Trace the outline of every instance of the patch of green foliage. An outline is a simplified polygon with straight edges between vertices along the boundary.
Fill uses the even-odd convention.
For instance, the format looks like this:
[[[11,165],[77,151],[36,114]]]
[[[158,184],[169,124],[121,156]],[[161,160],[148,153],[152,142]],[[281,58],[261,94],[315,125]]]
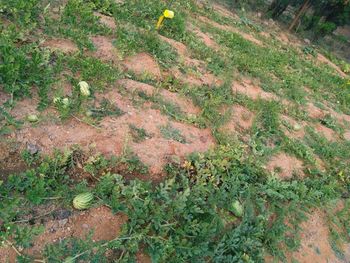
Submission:
[[[300,120],[308,120],[307,115],[296,106],[306,103],[305,85],[313,91],[312,95],[338,104],[343,111],[349,112],[350,99],[349,86],[327,66],[319,67],[295,50],[272,42],[268,47],[255,45],[238,34],[197,23],[203,32],[209,32],[223,48],[219,50],[210,49],[185,27],[191,12],[195,11],[225,25],[234,25],[248,31],[258,32],[259,28],[251,21],[245,18],[238,22],[222,16],[210,9],[199,9],[191,0],[174,1],[175,19],[166,21],[159,33],[186,44],[191,57],[204,61],[206,69],[225,80],[223,85],[194,87],[180,83],[171,77],[164,83],[148,80],[153,86],[165,88],[191,98],[202,109],[199,117],[189,117],[177,106],[156,95],[150,97],[143,93],[138,94],[145,100],[151,100],[157,108],[178,121],[190,122],[200,127],[210,127],[218,140],[218,146],[203,154],[193,154],[182,164],[168,163],[165,169],[166,178],[160,183],[145,182],[134,178],[149,175],[148,169],[135,154],[125,149],[120,157],[107,158],[100,155],[85,156],[74,150],[56,154],[51,158],[41,158],[24,150],[22,156],[31,169],[3,178],[0,182],[0,241],[13,242],[14,247],[31,248],[35,235],[40,235],[42,229],[32,226],[31,223],[41,224],[30,213],[39,206],[51,206],[71,209],[71,200],[77,192],[90,191],[96,196],[94,206],[106,205],[114,211],[127,214],[128,221],[123,227],[121,235],[108,242],[92,242],[91,235],[82,240],[73,238],[47,245],[42,257],[49,262],[75,261],[110,262],[105,253],[108,248],[113,261],[134,263],[137,251],[144,251],[156,262],[262,262],[266,252],[284,262],[284,250],[296,250],[300,244],[300,222],[306,220],[309,209],[321,207],[341,197],[346,198],[345,208],[334,216],[332,235],[335,250],[339,251],[338,239],[348,242],[349,227],[348,198],[350,192],[349,143],[330,142],[309,128],[305,140],[288,139],[281,130],[280,114],[288,114]],[[106,100],[96,107],[91,103],[95,93],[107,90],[123,75],[118,68],[90,56],[86,49],[95,50],[90,38],[94,35],[112,36],[115,40],[114,44],[125,57],[140,52],[149,52],[165,70],[178,63],[176,51],[162,40],[154,28],[157,19],[168,6],[166,1],[151,1],[132,0],[119,3],[111,0],[69,0],[58,19],[49,16],[50,6],[41,6],[41,0],[16,0],[5,2],[0,0],[1,6],[0,17],[11,23],[7,28],[1,25],[0,54],[0,67],[0,86],[15,99],[30,95],[34,88],[38,90],[42,106],[48,106],[50,86],[62,71],[73,87],[68,106],[59,103],[55,104],[63,117],[84,112],[89,106],[93,117],[100,118],[110,115],[118,116],[122,113],[117,106]],[[326,173],[315,169],[305,170],[308,176],[301,181],[294,179],[283,181],[272,177],[263,169],[266,158],[281,150],[302,159],[308,167],[315,167],[316,153],[325,163]],[[248,132],[248,143],[244,146],[234,139],[221,137],[219,129],[229,118],[221,111],[230,105],[238,103],[257,113],[253,129]],[[259,100],[255,101],[245,96],[232,93],[232,75],[238,72],[259,80],[263,89],[287,97],[297,105],[282,107],[279,102]],[[72,39],[82,51],[71,56],[48,52],[32,39],[37,24],[42,18],[42,13],[45,19],[44,32],[52,37]],[[170,123],[159,128],[164,138],[186,144],[186,138]],[[0,107],[0,132],[7,131],[10,126],[19,127],[20,123],[4,108]],[[101,24],[94,11],[112,15],[118,22],[118,29],[112,30]],[[139,142],[150,136],[144,129],[130,125],[133,141]],[[82,80],[89,82],[92,97],[82,99],[77,83]],[[341,132],[334,119],[328,116],[320,121],[328,127]],[[243,214],[235,214],[231,208],[238,203],[242,205]],[[18,257],[19,262],[32,262],[32,258],[23,255]],[[81,173],[90,180],[78,181]],[[199,70],[183,67],[179,70]],[[343,229],[342,233],[337,233],[336,228]]]
[[[177,60],[177,56],[175,52],[168,44],[161,40],[156,32],[140,30],[129,24],[117,28],[117,33],[118,37],[115,41],[115,44],[119,51],[120,51],[127,55],[131,55],[142,52],[147,52],[153,55],[161,65],[167,68],[171,67]]]
[[[4,107],[0,107],[0,134],[8,134],[12,132],[12,128],[19,128],[23,123],[12,116]]]
[[[95,16],[93,12],[95,6],[88,1],[78,0],[69,0],[65,6],[62,14],[58,20],[48,16],[45,17],[46,21],[45,33],[51,36],[58,37],[68,38],[73,40],[78,46],[82,51],[85,47],[90,50],[94,50],[94,46],[90,39],[90,36],[98,34],[105,35],[111,34],[111,29],[99,22],[99,17]]]
[[[27,209],[18,209],[51,202],[50,197],[64,197],[64,203],[70,203],[75,191],[88,190],[87,186],[97,196],[96,205],[103,203],[109,206],[116,212],[122,212],[128,216],[128,220],[120,236],[106,243],[91,243],[88,238],[84,241],[67,239],[64,243],[48,245],[44,256],[52,261],[58,261],[71,257],[84,259],[88,255],[92,258],[99,256],[100,263],[105,261],[105,249],[112,249],[116,258],[123,262],[135,260],[135,254],[142,248],[155,261],[165,261],[176,262],[185,261],[196,262],[206,260],[217,262],[259,262],[263,261],[265,251],[283,260],[282,244],[293,249],[298,248],[298,224],[306,218],[305,213],[308,209],[328,202],[338,197],[344,189],[344,185],[333,176],[317,174],[302,181],[281,181],[268,176],[254,158],[246,154],[241,145],[222,146],[205,154],[192,155],[181,167],[171,164],[167,166],[168,179],[153,187],[151,183],[137,180],[126,181],[122,176],[106,172],[116,161],[104,159],[103,164],[99,165],[101,157],[84,161],[92,168],[84,170],[100,180],[96,184],[88,186],[83,182],[78,185],[67,175],[74,171],[74,166],[69,165],[72,154],[57,155],[52,159],[44,159],[38,167],[21,174],[11,176],[0,186],[1,202],[0,211],[6,227],[16,228],[15,220],[26,214]],[[231,211],[231,205],[238,200],[243,206],[243,216],[238,218]],[[13,238],[14,233],[7,228],[0,233],[2,240]],[[30,240],[24,241],[30,246]]]
[[[66,56],[62,58],[62,62],[73,74],[73,76],[79,74],[80,79],[77,81],[83,80],[89,83],[92,91],[101,91],[111,87],[112,84],[122,76],[120,70],[114,67],[109,64],[104,63],[97,59],[92,57],[89,57],[79,54],[75,56]]]
[[[44,51],[39,48],[36,43],[23,43],[27,40],[18,32],[17,32],[14,26],[10,25],[5,29],[0,30],[0,84],[5,92],[10,93],[13,99],[31,95],[34,87],[37,89],[41,99],[40,106],[44,107],[48,105],[48,90],[53,81],[53,65],[50,64],[50,53]],[[22,43],[18,48],[18,43],[22,42]]]

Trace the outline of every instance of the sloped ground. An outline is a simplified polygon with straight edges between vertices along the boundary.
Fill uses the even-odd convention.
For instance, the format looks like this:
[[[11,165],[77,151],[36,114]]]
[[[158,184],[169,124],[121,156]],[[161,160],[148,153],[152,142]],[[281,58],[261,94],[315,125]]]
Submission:
[[[328,174],[341,177],[342,183],[348,180],[350,116],[346,75],[340,68],[321,54],[314,56],[303,53],[304,44],[293,36],[287,34],[275,24],[252,17],[249,24],[221,5],[205,6],[195,5],[197,12],[187,16],[187,21],[167,21],[160,32],[155,32],[143,24],[142,18],[131,18],[122,13],[97,10],[84,9],[79,22],[71,22],[69,10],[76,8],[79,1],[65,1],[49,7],[44,33],[35,31],[33,38],[41,36],[41,51],[51,54],[48,66],[58,66],[50,89],[44,96],[39,86],[31,90],[31,97],[19,99],[10,108],[6,106],[14,98],[7,92],[0,91],[0,100],[7,115],[2,120],[2,129],[7,135],[2,135],[0,165],[3,182],[9,174],[25,170],[29,166],[22,161],[21,153],[34,164],[38,154],[53,156],[56,149],[68,152],[78,144],[80,151],[96,157],[72,159],[77,167],[72,176],[96,185],[101,180],[84,165],[101,165],[100,155],[107,157],[118,156],[119,164],[103,173],[117,172],[129,181],[137,178],[158,183],[166,179],[169,164],[188,169],[188,176],[196,173],[186,157],[194,153],[204,153],[224,145],[242,145],[244,154],[254,158],[256,163],[271,178],[278,178],[280,183],[298,181]],[[45,245],[59,243],[70,237],[85,238],[90,229],[95,231],[91,237],[93,241],[112,241],[118,238],[122,224],[128,220],[128,216],[120,213],[114,215],[108,206],[97,206],[84,212],[67,211],[65,216],[56,216],[57,208],[46,214],[48,208],[33,212],[32,217],[18,219],[22,225],[30,221],[32,225],[45,227],[43,232],[35,237],[30,248],[16,248],[15,241],[8,237],[0,250],[0,258],[14,262],[16,255],[29,254],[40,260]],[[296,252],[286,253],[287,261],[312,262],[348,262],[349,251],[338,252],[332,242],[327,214],[320,208],[309,212],[310,217],[301,224],[301,245]],[[81,79],[89,83],[92,94],[87,98],[80,95],[78,84]],[[136,257],[139,262],[150,262],[142,243]],[[107,259],[123,258],[124,252],[116,256],[112,250],[105,252]],[[38,110],[38,105],[44,98],[50,102],[44,110]],[[126,2],[119,4],[126,10],[135,4]],[[33,122],[27,118],[34,113],[39,119]],[[274,262],[272,256],[266,255],[266,261]],[[65,97],[69,100],[68,106],[61,103]],[[180,16],[187,11],[177,7]],[[208,183],[221,185],[209,178]],[[284,258],[276,252],[274,256]],[[284,244],[279,249],[286,249]]]

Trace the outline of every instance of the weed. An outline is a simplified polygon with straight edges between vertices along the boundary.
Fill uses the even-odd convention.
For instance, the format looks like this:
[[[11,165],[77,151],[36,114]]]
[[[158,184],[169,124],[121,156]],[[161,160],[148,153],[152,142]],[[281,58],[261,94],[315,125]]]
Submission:
[[[49,64],[50,54],[41,50],[34,43],[26,44],[22,44],[19,48],[17,43],[19,35],[16,35],[15,28],[10,26],[8,29],[0,31],[0,61],[2,61],[0,68],[0,85],[2,85],[5,92],[10,93],[13,99],[20,98],[24,96],[30,96],[32,93],[33,86],[38,88],[41,99],[41,106],[44,107],[48,105],[48,89],[53,80],[53,66]]]
[[[340,127],[337,123],[337,122],[332,116],[328,114],[329,115],[327,115],[323,118],[320,120],[321,124],[325,126],[338,132],[341,132],[342,129]]]
[[[110,29],[102,24],[99,23],[99,18],[93,14],[94,5],[88,1],[76,0],[69,0],[65,6],[62,15],[58,21],[48,16],[46,18],[46,22],[45,33],[51,36],[60,37],[64,37],[72,39],[73,41],[77,43],[78,47],[82,50],[87,47],[90,50],[94,50],[94,46],[89,38],[90,34],[97,34],[106,35],[110,34]]]
[[[21,154],[22,159],[23,159],[28,166],[32,166],[34,164],[38,161],[40,160],[40,155],[38,153],[32,154],[29,150],[25,149],[27,150],[23,150]]]
[[[303,49],[304,54],[309,55],[309,54],[315,57],[317,56],[317,52],[315,50],[312,46],[305,46]]]
[[[141,128],[139,128],[136,126],[132,124],[129,125],[129,126],[131,133],[132,139],[133,137],[134,142],[138,143],[143,141],[147,139],[147,138],[151,138],[151,135],[148,134],[145,129]]]
[[[88,112],[89,117],[95,118],[99,120],[103,118],[104,117],[109,116],[118,117],[124,114],[124,113],[118,106],[111,103],[108,99],[105,98],[104,97],[100,103],[99,107],[94,107],[89,109]]]
[[[282,146],[286,152],[289,152],[293,154],[297,157],[306,161],[311,164],[315,165],[316,163],[315,157],[311,149],[308,147],[301,141],[297,139],[290,139],[286,137],[285,136]]]
[[[15,119],[6,109],[0,106],[0,134],[8,134],[12,132],[11,126],[17,129],[20,128],[23,123],[23,122],[20,121]]]
[[[179,142],[184,144],[185,142],[186,144],[186,139],[181,133],[181,131],[175,128],[169,123],[167,125],[159,127],[162,135],[165,139],[178,141]]]
[[[104,90],[111,86],[117,80],[122,76],[121,72],[117,69],[108,64],[103,63],[99,60],[95,58],[83,56],[84,55],[79,55],[75,56],[66,57],[62,58],[62,63],[66,64],[69,70],[71,70],[74,75],[79,74],[80,79],[77,83],[82,80],[88,82],[93,91],[99,91]]]

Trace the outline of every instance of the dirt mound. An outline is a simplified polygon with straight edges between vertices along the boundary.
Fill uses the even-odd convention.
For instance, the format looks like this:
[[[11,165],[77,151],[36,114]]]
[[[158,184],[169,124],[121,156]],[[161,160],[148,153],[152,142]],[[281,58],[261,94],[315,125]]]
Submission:
[[[112,29],[116,29],[117,28],[115,20],[113,17],[107,16],[97,12],[94,12],[94,15],[100,18],[99,22],[106,26]]]
[[[230,18],[239,19],[238,15],[237,15],[231,10],[229,10],[221,5],[214,3],[213,3],[212,7],[214,10],[215,11],[221,15],[225,17]]]
[[[291,34],[287,34],[283,32],[280,32],[277,37],[278,40],[283,43],[287,45],[291,45],[295,47],[301,47],[302,45],[302,44],[299,39],[298,39],[294,36]]]
[[[204,33],[199,29],[194,27],[192,30],[192,32],[196,34],[204,43],[207,46],[217,51],[218,49],[219,51],[220,47],[213,39],[213,37],[205,33]]]
[[[350,141],[350,131],[346,131],[343,135],[344,139],[348,141]]]
[[[15,105],[16,105],[15,108],[11,109],[10,113],[14,118],[22,120],[25,120],[28,115],[33,114],[39,116],[40,114],[37,109],[37,106],[34,102],[33,104],[33,99],[32,99],[27,98],[20,101],[17,101]]]
[[[176,93],[168,91],[169,90],[161,90],[160,93],[162,97],[163,97],[165,101],[168,101],[178,106],[181,110],[182,111],[186,113],[196,115],[200,113],[201,109],[198,107],[194,105],[192,101]]]
[[[350,115],[344,114],[345,113],[340,113],[336,111],[329,107],[327,107],[327,113],[329,114],[339,122],[340,124],[345,125],[348,123],[350,123]]]
[[[51,39],[49,40],[45,40],[45,42],[41,45],[44,47],[46,47],[52,50],[53,51],[58,51],[68,54],[74,53],[79,51],[79,50],[75,44],[75,43],[70,40],[66,39]]]
[[[330,244],[329,239],[330,232],[325,219],[325,215],[321,210],[317,210],[309,215],[309,219],[301,224],[302,231],[301,232],[301,245],[300,249],[296,252],[289,256],[301,263],[320,262],[327,262],[338,263],[343,262],[336,257],[332,248]]]
[[[11,99],[11,96],[7,93],[3,92],[5,91],[0,90],[0,105],[2,105],[7,101]]]
[[[262,42],[251,35],[247,33],[241,31],[237,29],[227,25],[222,25],[211,20],[206,17],[200,15],[196,17],[202,22],[210,25],[224,31],[230,31],[230,32],[238,34],[245,39],[259,46],[264,46]]]
[[[96,48],[96,52],[93,53],[93,55],[105,62],[115,62],[113,63],[119,62],[119,54],[117,50],[114,46],[112,42],[114,40],[104,36],[95,36],[91,38],[91,40]]]
[[[247,130],[251,128],[252,127],[255,115],[254,113],[250,111],[246,108],[240,105],[234,105],[231,109],[227,109],[233,112],[230,119],[228,123],[226,123],[222,129],[223,131],[228,132],[238,131],[239,132]]]
[[[132,93],[142,92],[149,96],[157,95],[161,96],[163,100],[171,103],[177,106],[184,112],[190,114],[199,114],[200,108],[195,106],[192,101],[178,94],[164,89],[158,90],[154,87],[150,85],[140,82],[129,79],[123,79],[116,82],[125,88]]]
[[[138,92],[142,92],[149,96],[152,96],[156,92],[154,87],[145,83],[140,82],[129,79],[122,79],[117,81],[117,85],[121,85],[123,87],[129,92],[133,94]]]
[[[152,56],[146,53],[140,53],[133,56],[126,58],[124,62],[123,63],[126,69],[133,72],[138,75],[148,75],[156,79],[161,79],[161,72],[159,67],[157,63]]]
[[[44,153],[49,154],[56,148],[61,149],[65,149],[77,144],[84,148],[92,148],[101,153],[107,155],[120,155],[127,146],[150,168],[150,172],[154,174],[160,174],[168,156],[175,155],[181,158],[193,152],[202,152],[207,150],[214,145],[214,140],[209,129],[203,130],[187,124],[172,121],[158,110],[152,109],[152,103],[146,104],[139,108],[135,108],[129,100],[121,96],[118,91],[113,90],[108,93],[97,95],[98,99],[107,98],[125,113],[122,116],[116,117],[111,116],[103,118],[100,122],[98,128],[94,127],[76,119],[72,119],[61,123],[47,121],[42,123],[36,127],[29,125],[16,132],[16,139],[23,145],[31,144]],[[193,114],[198,113],[199,109],[191,105],[190,102],[174,93],[164,91],[159,94],[169,100],[174,102],[189,113]],[[137,142],[132,140],[130,125],[142,129],[145,133],[151,135],[141,141]],[[162,131],[165,127],[169,127],[167,131],[170,135],[167,138]],[[148,85],[144,86],[136,82],[131,82],[137,84],[141,87],[147,87],[152,91],[153,87]],[[179,136],[181,140],[175,138]]]
[[[185,66],[198,69],[196,72],[182,73],[178,67],[174,67],[168,71],[168,75],[174,76],[177,79],[184,83],[195,86],[207,85],[210,86],[217,85],[221,85],[222,81],[212,74],[207,72],[205,64],[203,61],[195,59],[189,57],[188,51],[185,45],[172,39],[161,36],[161,38],[172,46],[177,52],[180,56],[180,60],[182,60]],[[205,37],[209,38],[208,36]]]
[[[224,82],[211,73],[206,72],[205,69],[200,69],[196,72],[189,72],[185,74],[181,72],[178,68],[174,68],[169,71],[169,74],[173,76],[177,79],[181,81],[183,83],[194,86],[218,86],[220,85]],[[195,60],[186,59],[186,64],[195,62]]]
[[[160,38],[164,41],[168,43],[170,45],[176,50],[178,54],[182,56],[186,56],[187,54],[187,47],[182,43],[172,39],[170,39],[161,35],[160,34]]]
[[[321,118],[325,117],[325,112],[319,108],[314,105],[313,103],[309,102],[306,106],[306,110],[310,118],[317,119],[323,119]]]
[[[244,79],[240,82],[236,82],[238,81],[233,82],[232,89],[234,93],[240,93],[245,95],[249,97],[254,100],[256,100],[260,98],[262,99],[269,100],[275,100],[278,98],[275,94],[263,91],[260,87],[256,85],[249,79]]]
[[[305,128],[308,124],[305,122],[299,122],[292,118],[288,116],[284,115],[281,116],[282,124],[284,124],[288,127],[283,128],[284,131],[287,136],[293,138],[301,139],[305,137]]]
[[[147,255],[143,253],[139,253],[141,252],[137,253],[136,258],[136,262],[139,263],[150,263],[152,262],[151,258]]]
[[[335,131],[321,124],[317,124],[315,127],[315,129],[320,135],[324,136],[327,140],[332,141],[336,141],[336,139],[337,135],[336,135]]]
[[[92,239],[95,241],[109,241],[115,239],[119,235],[122,225],[126,222],[127,218],[125,215],[119,214],[114,215],[109,208],[102,206],[101,207],[93,208],[86,211],[77,213],[67,218],[51,220],[44,224],[45,231],[33,240],[33,246],[29,249],[25,249],[23,252],[40,260],[45,245],[61,241],[70,237],[85,239],[91,230],[93,233]],[[10,262],[15,262],[16,253],[11,247],[2,247],[0,250],[0,258],[1,258]]]
[[[266,167],[268,171],[272,173],[276,173],[281,179],[287,179],[292,178],[294,174],[303,177],[304,175],[303,170],[302,172],[303,166],[303,162],[296,158],[292,156],[290,156],[285,153],[279,153],[271,158]]]
[[[340,76],[344,78],[347,77],[347,73],[346,75],[337,65],[332,62],[327,58],[323,55],[319,53],[317,55],[317,60],[320,62],[328,65],[336,71],[337,71],[337,72]]]
[[[20,153],[21,151],[20,145],[16,143],[9,143],[2,140],[0,142],[0,180],[4,179],[7,175],[14,173],[21,172],[27,168],[27,167],[22,158]]]

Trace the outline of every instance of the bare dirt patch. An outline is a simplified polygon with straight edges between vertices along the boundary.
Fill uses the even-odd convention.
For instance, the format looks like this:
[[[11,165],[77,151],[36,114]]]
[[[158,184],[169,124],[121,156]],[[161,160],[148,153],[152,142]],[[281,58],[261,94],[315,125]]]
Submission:
[[[267,39],[271,38],[271,34],[268,32],[263,31],[259,33],[260,35]]]
[[[3,137],[0,143],[0,180],[4,179],[7,175],[14,173],[23,171],[27,166],[26,165],[21,157],[21,150],[20,146],[16,143],[6,142]]]
[[[314,105],[313,103],[309,102],[306,106],[306,110],[310,118],[317,119],[321,119],[321,118],[325,117],[325,112],[319,108]]]
[[[174,76],[177,79],[184,83],[195,86],[200,86],[204,85],[209,86],[216,86],[220,85],[224,82],[211,73],[206,72],[203,68],[200,68],[198,72],[190,72],[185,74],[180,71],[179,69],[175,68],[174,68],[170,70],[170,74]],[[196,60],[188,59],[186,60],[187,64],[196,62]]]
[[[289,40],[288,36],[284,33],[280,33],[278,38],[279,38],[280,41],[286,44],[289,44]]]
[[[344,114],[345,113],[340,113],[336,111],[329,107],[327,107],[327,113],[328,113],[333,117],[341,124],[346,126],[347,123],[350,123],[350,115]]]
[[[276,32],[275,38],[276,36],[277,40],[286,45],[292,46],[296,48],[298,48],[297,51],[299,51],[299,48],[302,46],[302,42],[296,37],[292,34],[287,33],[284,31],[281,32],[281,28],[277,28],[278,32]]]
[[[199,29],[197,28],[193,28],[192,31],[194,33],[203,41],[206,46],[211,48],[217,51],[218,50],[220,49],[220,46],[214,41],[212,36],[203,32]]]
[[[140,53],[133,56],[126,58],[124,62],[123,63],[126,69],[133,72],[138,75],[148,75],[156,79],[161,79],[161,72],[159,66],[152,56],[146,53]]]
[[[234,93],[240,93],[249,97],[254,100],[256,100],[260,98],[262,99],[269,100],[277,100],[277,96],[275,94],[264,91],[258,86],[253,83],[254,82],[249,79],[245,78],[240,82],[235,81],[232,86],[232,89]]]
[[[172,103],[179,107],[183,112],[190,114],[196,115],[200,113],[200,108],[195,106],[192,101],[185,97],[173,92],[164,89],[158,90],[154,87],[150,85],[129,79],[123,79],[116,82],[125,88],[132,93],[143,92],[149,96],[160,95],[164,100]]]
[[[318,52],[317,59],[320,62],[328,65],[336,71],[337,71],[337,72],[340,76],[344,78],[347,77],[347,74],[346,74],[335,64],[323,55],[319,53]]]
[[[19,120],[25,120],[28,115],[33,114],[34,114],[38,116],[41,114],[37,111],[37,107],[36,103],[33,103],[33,99],[26,98],[26,99],[21,100],[16,102],[16,106],[12,109],[11,108],[10,114],[15,118]]]
[[[67,238],[73,237],[85,239],[91,230],[93,233],[92,240],[97,241],[109,241],[117,238],[120,233],[121,227],[126,221],[127,217],[122,214],[118,214],[114,215],[109,208],[102,206],[101,207],[93,208],[86,211],[77,213],[72,216],[59,220],[57,219],[46,222],[44,226],[45,231],[33,240],[33,246],[29,249],[25,249],[23,252],[40,260],[45,245],[59,242]],[[11,262],[15,262],[16,253],[9,247],[0,248],[0,257],[5,260],[7,259]]]
[[[337,136],[334,130],[331,129],[321,124],[317,124],[316,126],[315,124],[315,130],[323,136],[329,141],[336,141]]]
[[[343,135],[344,139],[348,141],[350,141],[350,131],[346,131]]]
[[[250,111],[246,108],[240,105],[234,105],[230,110],[232,111],[232,115],[228,123],[226,123],[222,129],[222,130],[227,132],[231,132],[235,131],[242,132],[251,128],[252,127],[255,115],[254,113]]]
[[[184,65],[188,67],[196,68],[197,72],[182,73],[177,67],[174,67],[167,72],[168,75],[171,75],[182,82],[190,85],[197,86],[206,85],[210,86],[217,85],[221,85],[222,81],[212,74],[208,72],[205,68],[205,62],[195,59],[189,57],[188,51],[185,45],[172,39],[161,36],[161,38],[175,48],[178,54],[179,54]]]
[[[95,36],[91,38],[91,40],[96,48],[97,50],[92,54],[103,61],[108,62],[113,62],[115,63],[120,61],[120,56],[117,49],[114,47],[113,43],[113,39],[103,36]]]
[[[273,173],[273,172],[277,174],[281,179],[288,179],[296,175],[301,177],[305,176],[302,170],[303,168],[303,162],[296,158],[297,157],[290,156],[285,153],[279,153],[271,158],[266,167],[269,172]]]
[[[7,93],[3,92],[5,91],[0,90],[0,105],[3,105],[5,102],[10,100],[11,98],[11,96]]]
[[[136,254],[136,262],[139,263],[151,263],[152,261],[150,257],[147,254],[141,253],[140,252]]]
[[[337,258],[334,253],[329,242],[329,237],[330,233],[325,219],[325,215],[321,210],[316,210],[309,215],[309,219],[301,224],[302,231],[301,232],[301,246],[299,250],[295,252],[288,256],[288,258],[293,258],[301,263],[318,262],[327,262],[338,263],[343,262]]]
[[[155,87],[152,86],[145,83],[140,82],[129,79],[120,79],[122,80],[118,80],[117,85],[121,85],[123,87],[129,91],[127,92],[133,93],[142,92],[149,96],[153,96],[156,91],[155,92]]]
[[[292,118],[288,116],[284,115],[281,116],[282,122],[282,123],[285,122],[289,127],[284,128],[284,131],[287,136],[292,138],[301,139],[305,137],[305,128],[307,125],[307,123],[305,122],[299,122]]]
[[[44,47],[46,47],[52,50],[53,51],[59,51],[63,53],[68,54],[75,53],[79,51],[78,47],[77,47],[73,41],[66,39],[51,39],[49,40],[45,40],[45,42],[41,45]]]
[[[94,15],[100,18],[100,22],[104,25],[112,29],[116,29],[117,28],[115,20],[113,17],[107,16],[97,12],[94,12]]]
[[[181,110],[182,111],[186,113],[195,115],[199,114],[201,110],[200,108],[195,106],[192,101],[176,93],[168,91],[169,90],[161,90],[160,93],[161,95],[165,100],[170,102],[178,106]]]
[[[230,18],[239,19],[239,17],[231,10],[229,10],[223,6],[219,4],[214,3],[212,6],[214,10],[215,11],[225,17]]]
[[[253,36],[247,33],[241,31],[237,29],[227,25],[222,25],[211,20],[206,17],[202,16],[198,16],[198,18],[201,22],[212,25],[212,26],[224,31],[229,31],[240,35],[245,39],[259,46],[263,46],[263,43],[259,40],[257,39]]]
[[[62,123],[60,122],[53,122],[49,120],[36,127],[31,126],[27,126],[16,132],[16,140],[23,145],[31,144],[38,148],[43,153],[50,154],[55,148],[60,149],[68,148],[74,145],[79,145],[84,149],[92,149],[105,155],[121,155],[126,148],[131,149],[145,164],[149,166],[151,172],[157,179],[157,175],[162,173],[162,169],[168,156],[177,155],[180,159],[193,152],[202,152],[207,150],[214,145],[214,140],[209,129],[200,129],[188,124],[172,121],[158,110],[151,108],[153,104],[146,104],[140,108],[135,108],[129,100],[121,96],[118,91],[114,89],[106,94],[97,95],[98,99],[107,98],[112,102],[116,104],[125,114],[118,117],[109,116],[104,118],[100,121],[98,129],[75,119],[71,119]],[[180,142],[170,138],[164,138],[159,128],[168,125],[168,123],[180,132],[185,139],[185,142]],[[131,139],[130,124],[142,129],[153,136],[140,142],[135,142]],[[164,91],[162,95],[166,99],[173,100],[185,109],[185,107],[188,102],[175,94]],[[198,109],[190,106],[186,112],[196,113]]]
[[[160,38],[164,41],[171,45],[177,52],[178,54],[182,56],[186,56],[187,54],[187,47],[182,43],[172,39],[170,39],[166,37],[160,35]]]

